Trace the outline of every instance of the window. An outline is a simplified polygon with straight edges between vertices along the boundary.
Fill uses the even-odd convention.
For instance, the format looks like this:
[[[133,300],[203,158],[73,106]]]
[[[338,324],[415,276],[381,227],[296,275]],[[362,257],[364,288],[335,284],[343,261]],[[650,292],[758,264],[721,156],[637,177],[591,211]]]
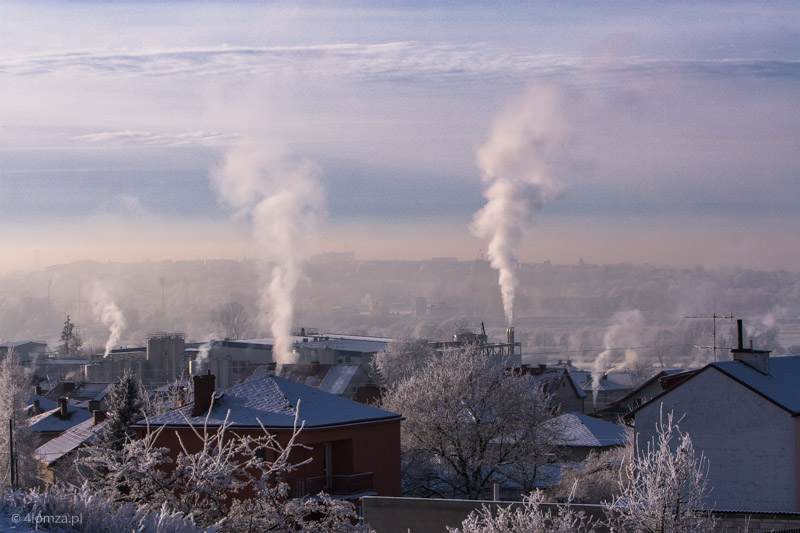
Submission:
[[[326,489],[330,489],[331,485],[332,476],[331,443],[323,443],[323,459],[322,463],[323,477],[323,487]]]

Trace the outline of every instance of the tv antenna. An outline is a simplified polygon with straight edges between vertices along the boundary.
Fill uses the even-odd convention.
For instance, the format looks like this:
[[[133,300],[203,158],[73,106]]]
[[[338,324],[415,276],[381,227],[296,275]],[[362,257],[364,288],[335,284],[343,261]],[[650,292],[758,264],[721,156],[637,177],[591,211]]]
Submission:
[[[712,339],[713,343],[712,347],[700,347],[703,348],[710,348],[713,350],[714,358],[714,362],[718,361],[717,360],[716,351],[717,353],[716,332],[716,323],[717,319],[728,319],[731,323],[735,317],[731,312],[727,315],[718,315],[714,313],[709,316],[685,316],[682,318],[695,319],[712,319]]]

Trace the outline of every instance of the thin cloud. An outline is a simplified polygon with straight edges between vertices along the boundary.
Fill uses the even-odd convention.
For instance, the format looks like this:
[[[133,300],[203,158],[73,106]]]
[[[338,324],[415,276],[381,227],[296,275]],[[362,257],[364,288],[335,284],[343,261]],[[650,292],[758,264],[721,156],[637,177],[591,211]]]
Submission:
[[[240,139],[239,135],[214,132],[197,131],[172,134],[163,134],[146,131],[127,131],[93,133],[72,137],[72,140],[100,145],[122,146],[133,145],[141,145],[171,147],[188,146],[226,146],[237,143]]]
[[[435,78],[484,79],[498,77],[562,77],[589,71],[598,74],[597,58],[544,54],[530,54],[511,49],[479,43],[464,45],[426,45],[414,42],[390,42],[378,44],[333,44],[309,46],[171,48],[159,50],[88,50],[23,54],[0,57],[0,73],[11,76],[41,76],[57,73],[90,73],[113,78],[124,78],[134,76],[169,76],[260,75],[292,72],[307,75],[343,75],[358,81],[390,81]],[[627,74],[637,75],[662,74],[739,77],[800,77],[800,61],[744,58],[712,59],[658,59],[634,56],[605,61],[600,70],[612,75]]]

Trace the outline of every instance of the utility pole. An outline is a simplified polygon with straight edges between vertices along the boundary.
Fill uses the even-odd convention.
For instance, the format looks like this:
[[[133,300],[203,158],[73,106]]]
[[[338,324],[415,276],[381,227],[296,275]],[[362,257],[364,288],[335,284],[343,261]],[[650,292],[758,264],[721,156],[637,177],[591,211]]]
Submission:
[[[14,444],[13,431],[13,418],[9,418],[9,456],[10,478],[11,489],[14,490],[16,489],[16,473],[15,462],[14,449],[13,442]]]
[[[682,318],[697,319],[712,319],[712,348],[714,356],[714,362],[718,361],[717,360],[716,325],[716,320],[719,318],[723,318],[727,319],[731,322],[733,322],[734,316],[731,312],[729,315],[723,315],[721,316],[714,313],[710,316],[685,316]]]

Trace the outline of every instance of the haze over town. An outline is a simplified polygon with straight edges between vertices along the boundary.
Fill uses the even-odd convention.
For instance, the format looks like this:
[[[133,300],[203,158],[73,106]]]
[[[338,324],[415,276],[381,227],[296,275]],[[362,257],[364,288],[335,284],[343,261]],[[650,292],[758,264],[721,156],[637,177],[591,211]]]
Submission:
[[[421,259],[446,256],[467,260],[486,256],[487,240],[470,231],[474,215],[485,203],[487,167],[478,155],[498,131],[498,123],[532,103],[541,106],[551,145],[542,156],[553,189],[534,217],[526,219],[515,257],[524,262],[613,264],[627,262],[686,267],[697,265],[797,270],[800,228],[797,210],[800,131],[797,46],[798,9],[792,2],[708,2],[685,4],[523,4],[439,6],[400,1],[389,6],[289,3],[255,4],[148,2],[83,3],[3,2],[0,65],[0,163],[3,270],[36,268],[83,259],[122,261],[259,257],[248,210],[227,195],[219,171],[238,154],[255,151],[284,166],[302,163],[310,180],[318,239],[302,235],[313,252],[355,251],[359,259]],[[273,173],[276,184],[292,181]]]
[[[76,530],[365,532],[424,531],[696,531],[787,530],[800,526],[800,397],[795,386],[800,369],[800,5],[793,1],[605,2],[248,2],[149,0],[11,1],[0,2],[0,423],[0,529]]]

